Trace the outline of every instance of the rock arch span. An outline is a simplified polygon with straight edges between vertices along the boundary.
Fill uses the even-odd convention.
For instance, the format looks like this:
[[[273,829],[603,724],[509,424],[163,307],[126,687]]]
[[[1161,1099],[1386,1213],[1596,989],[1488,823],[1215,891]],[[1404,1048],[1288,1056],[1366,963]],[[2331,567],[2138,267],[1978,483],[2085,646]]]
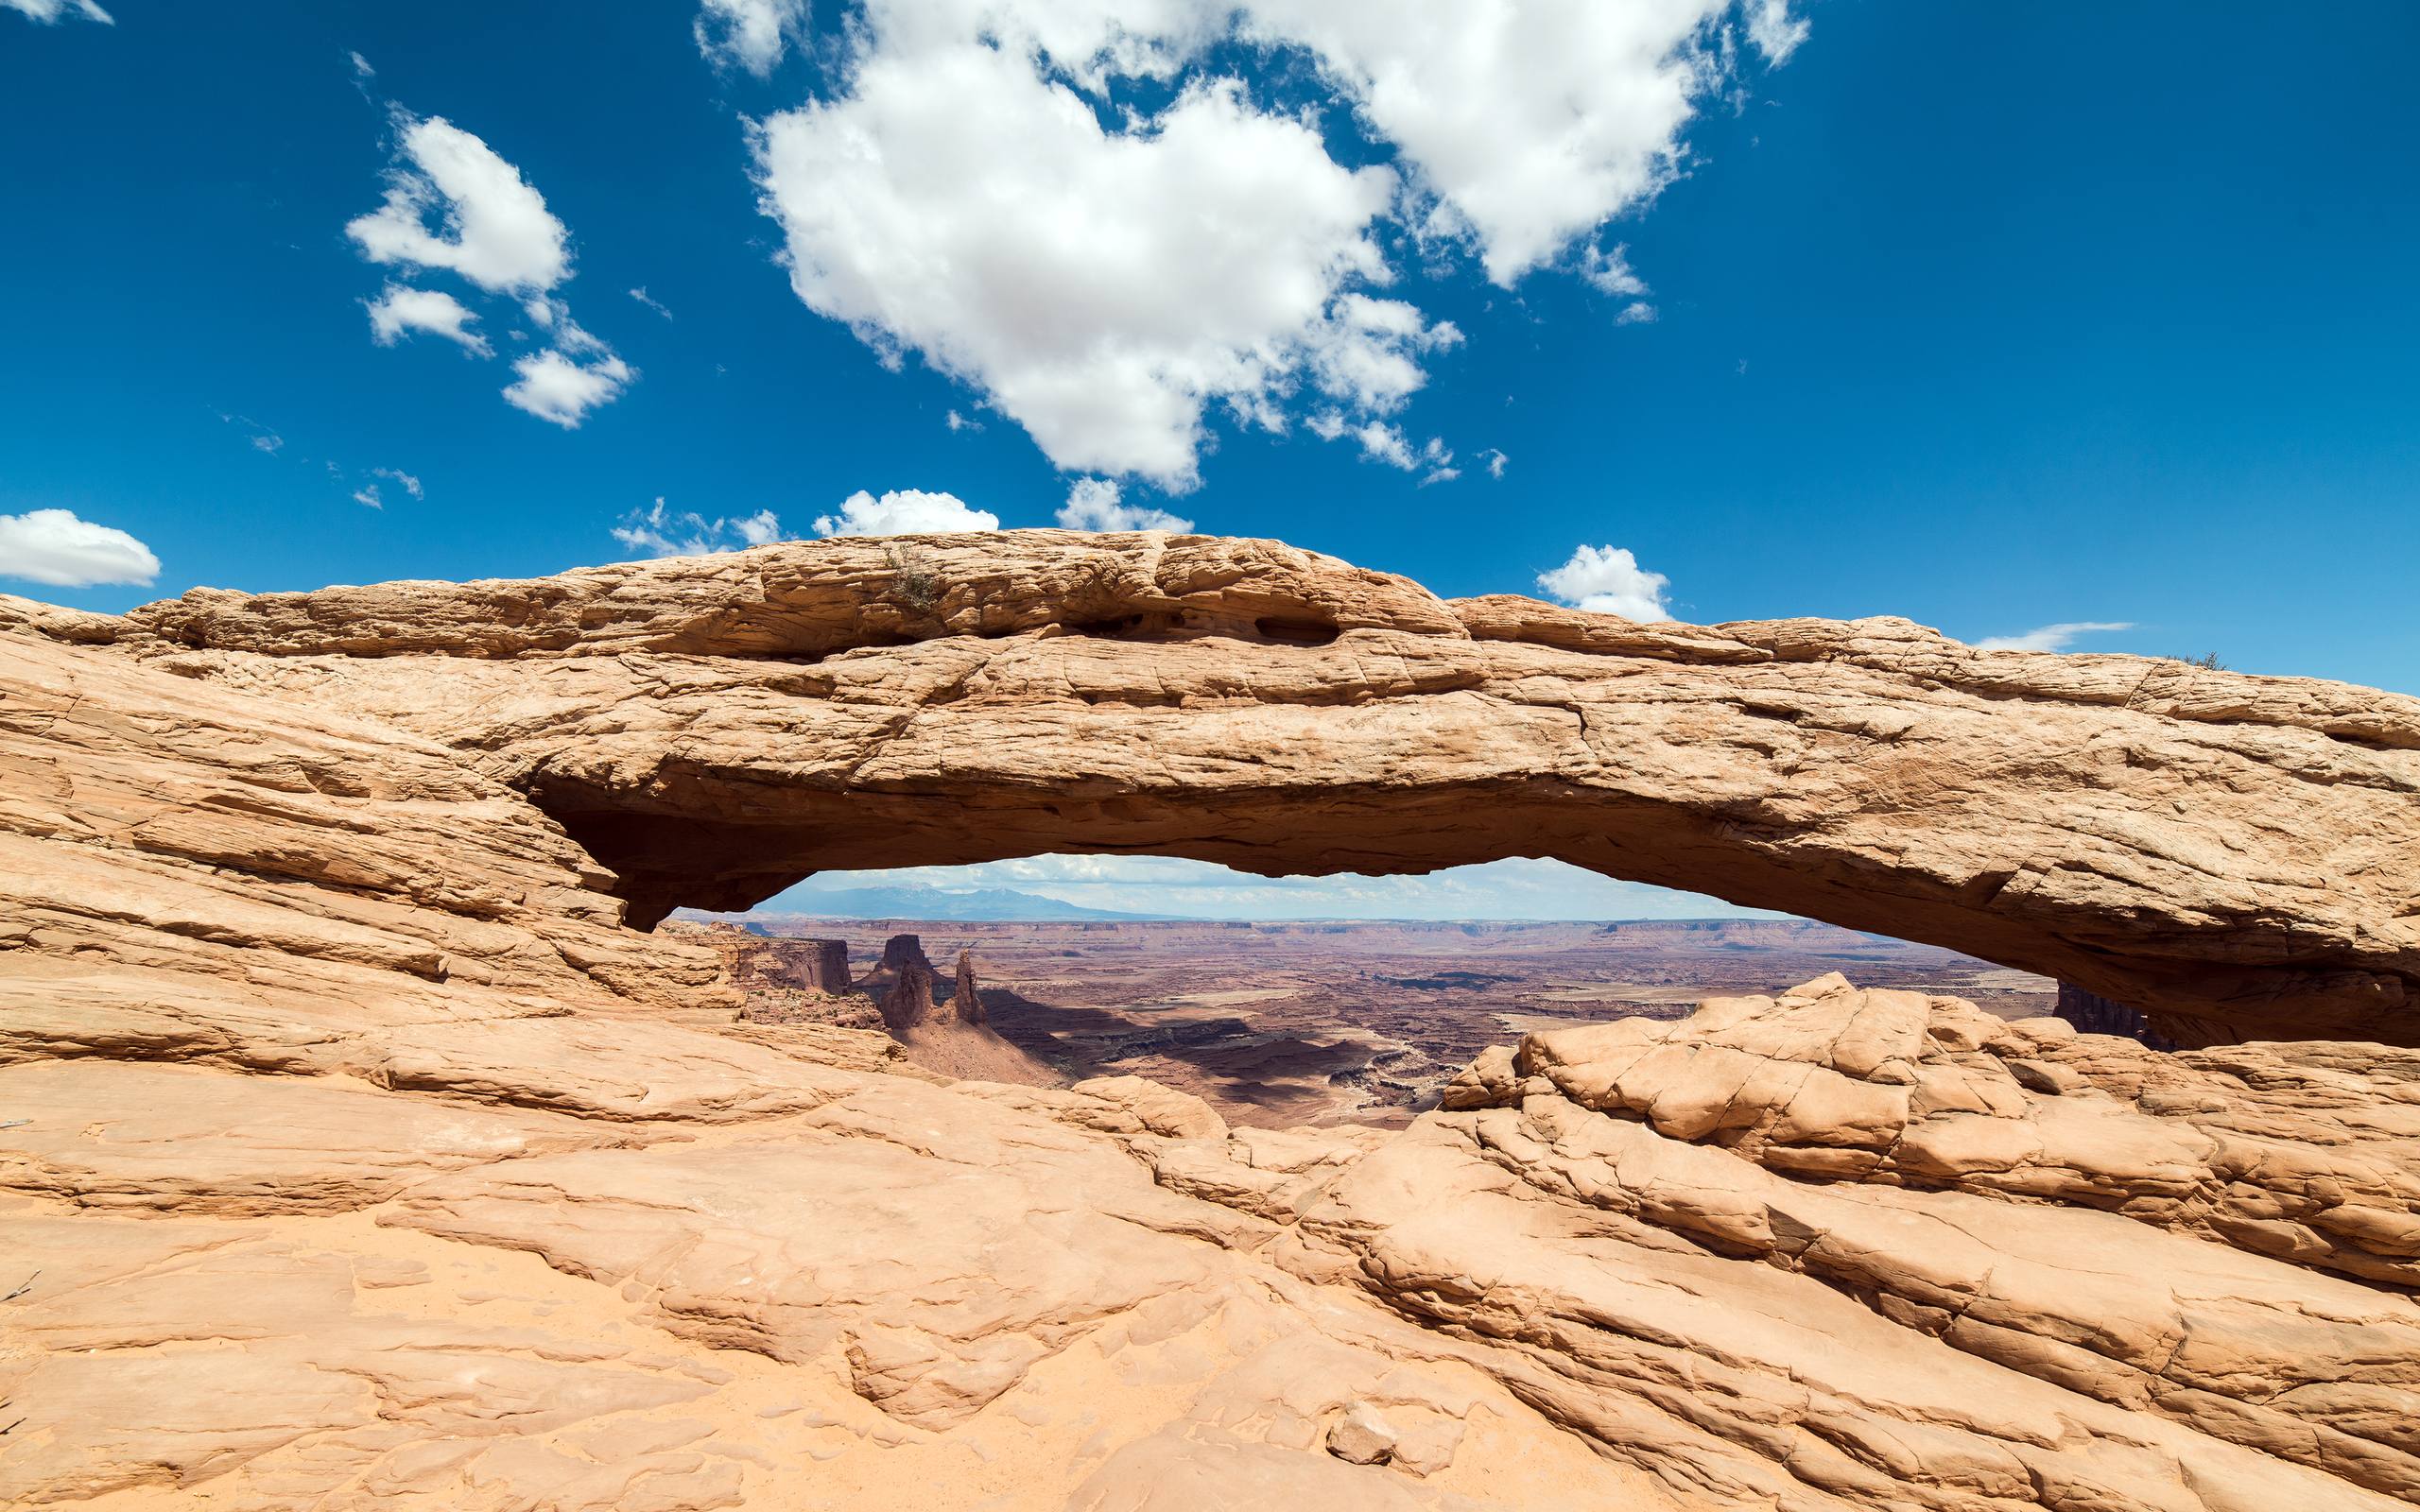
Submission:
[[[1046,851],[1132,851],[1194,857],[1258,872],[1409,871],[1524,854],[1959,949],[2065,979],[2147,1012],[2171,1039],[2331,1038],[2420,1044],[2420,700],[2333,682],[2238,675],[2144,658],[1979,651],[1900,619],[1642,625],[1505,596],[1443,602],[1414,583],[1268,541],[1039,531],[774,545],[731,556],[627,564],[523,581],[401,583],[260,596],[202,590],[112,619],[56,619],[49,634],[107,644],[182,673],[325,703],[433,736],[527,794],[598,860],[642,928],[677,906],[742,907],[817,869],[981,861]]]

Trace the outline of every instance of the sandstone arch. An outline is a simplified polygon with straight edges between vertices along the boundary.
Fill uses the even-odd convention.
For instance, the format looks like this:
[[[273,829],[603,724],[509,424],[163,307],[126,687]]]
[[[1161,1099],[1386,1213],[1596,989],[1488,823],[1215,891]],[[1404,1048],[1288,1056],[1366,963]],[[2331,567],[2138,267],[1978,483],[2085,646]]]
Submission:
[[[108,644],[186,675],[275,690],[432,735],[532,798],[604,865],[641,927],[677,906],[740,907],[821,868],[971,862],[1055,850],[1193,856],[1264,873],[1418,870],[1510,855],[1552,855],[1593,869],[1945,945],[2058,976],[2147,1011],[2174,1039],[2334,1038],[2420,1044],[2420,700],[2338,683],[2214,672],[2152,659],[1981,652],[1899,619],[1645,626],[1506,596],[1444,602],[1408,581],[1266,541],[1041,532],[775,545],[728,557],[626,564],[525,581],[405,583],[266,596],[200,590],[117,619],[51,615],[51,636]]]

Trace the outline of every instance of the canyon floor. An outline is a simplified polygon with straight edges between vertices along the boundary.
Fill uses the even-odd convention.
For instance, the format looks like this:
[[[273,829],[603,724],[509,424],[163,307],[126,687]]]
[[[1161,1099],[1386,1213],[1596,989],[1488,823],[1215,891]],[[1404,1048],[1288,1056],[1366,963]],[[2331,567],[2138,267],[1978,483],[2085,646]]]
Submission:
[[[861,971],[873,969],[889,938],[910,933],[940,961],[971,952],[990,1028],[1070,1081],[1105,1074],[1138,1074],[1202,1097],[1234,1125],[1277,1128],[1339,1122],[1402,1127],[1481,1051],[1536,1030],[1619,1016],[1683,1017],[1703,997],[1779,990],[1833,971],[1867,985],[1952,993],[2010,1019],[2051,1014],[2057,983],[1941,949],[1797,919],[1720,919],[1611,923],[1347,921],[1293,922],[852,920],[760,912],[728,917],[784,954],[806,949],[799,940],[840,940]],[[753,1005],[777,1016],[782,992],[758,988]]]

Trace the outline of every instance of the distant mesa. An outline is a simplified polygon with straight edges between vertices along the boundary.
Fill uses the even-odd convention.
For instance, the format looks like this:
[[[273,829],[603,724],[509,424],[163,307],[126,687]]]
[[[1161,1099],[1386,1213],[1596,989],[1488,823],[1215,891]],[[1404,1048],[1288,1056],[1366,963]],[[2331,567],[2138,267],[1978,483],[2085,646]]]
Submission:
[[[776,936],[726,921],[700,923],[672,921],[664,929],[710,947],[742,997],[741,1021],[769,1026],[803,1026],[881,1031],[898,1042],[911,1062],[949,1074],[1039,1085],[1058,1085],[1068,1078],[989,1029],[973,952],[961,949],[946,987],[915,933],[890,936],[873,969],[862,977],[852,977],[847,941],[841,939]]]
[[[888,980],[880,994],[883,1019],[894,1033],[908,1039],[922,1031],[954,1025],[979,1027],[985,1022],[970,951],[959,952],[950,991],[942,991],[939,975],[923,950],[920,936],[905,934],[892,936],[887,943],[874,982]]]

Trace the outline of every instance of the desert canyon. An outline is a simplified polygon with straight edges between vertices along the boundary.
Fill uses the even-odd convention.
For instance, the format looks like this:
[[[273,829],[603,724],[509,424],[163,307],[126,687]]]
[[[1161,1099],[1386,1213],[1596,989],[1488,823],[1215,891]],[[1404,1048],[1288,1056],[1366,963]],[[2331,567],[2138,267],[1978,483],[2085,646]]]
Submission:
[[[1021,531],[798,543],[475,584],[408,582],[260,596],[202,590],[112,617],[0,597],[0,1503],[33,1507],[295,1509],[1209,1508],[2356,1512],[2420,1502],[2420,699],[2135,657],[1977,650],[1900,619],[1647,625],[1507,596],[1443,601],[1414,583],[1265,540]],[[1564,996],[1441,1042],[1390,1121],[1253,1115],[1139,1074],[1060,1075],[984,969],[984,943],[785,955],[782,980],[674,910],[743,910],[815,870],[980,861],[1056,850],[1187,856],[1257,872],[1398,871],[1534,855],[1934,947],[2135,1010],[2165,1051],[2009,1003],[1829,972],[1651,1017]]]

